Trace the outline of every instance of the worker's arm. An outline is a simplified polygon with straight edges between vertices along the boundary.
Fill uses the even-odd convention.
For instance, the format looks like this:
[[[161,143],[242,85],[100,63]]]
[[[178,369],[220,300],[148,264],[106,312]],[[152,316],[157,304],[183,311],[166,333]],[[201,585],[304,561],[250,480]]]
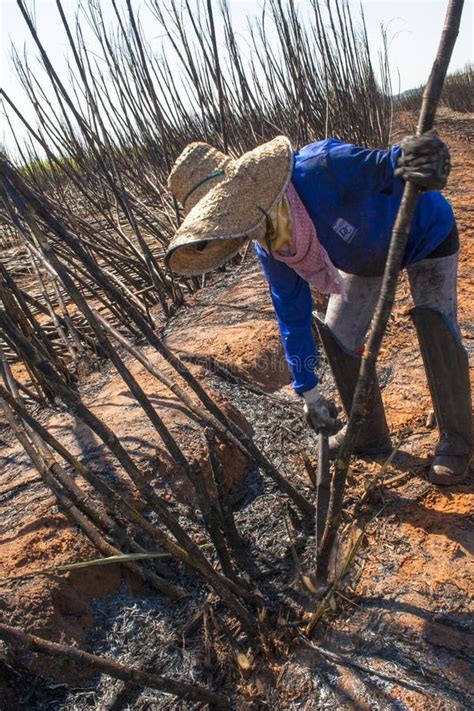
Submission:
[[[293,386],[296,392],[301,394],[314,388],[318,381],[315,371],[317,360],[317,351],[312,332],[312,299],[309,285],[292,268],[268,254],[260,245],[256,244],[256,251],[268,283],[287,363],[293,375]]]
[[[309,425],[318,432],[323,430],[328,434],[335,432],[340,427],[337,417],[337,409],[332,401],[328,401],[319,391],[318,380],[315,370],[317,362],[317,351],[312,332],[312,299],[309,285],[289,266],[273,258],[257,242],[256,250],[269,286],[287,362],[293,375],[293,386],[296,392],[303,396],[305,417]]]
[[[419,136],[406,136],[400,146],[394,146],[388,150],[362,148],[352,144],[346,144],[331,138],[327,143],[327,166],[332,174],[352,195],[363,196],[378,192],[389,194],[402,191],[405,181],[413,182],[421,191],[441,190],[445,187],[450,170],[450,159],[448,147],[441,140],[434,129]]]
[[[345,144],[336,140],[328,141],[327,166],[338,182],[343,184],[351,193],[360,197],[378,193],[390,194],[395,191],[402,191],[404,182],[395,173],[402,150],[398,145],[386,150],[364,148],[351,144]]]

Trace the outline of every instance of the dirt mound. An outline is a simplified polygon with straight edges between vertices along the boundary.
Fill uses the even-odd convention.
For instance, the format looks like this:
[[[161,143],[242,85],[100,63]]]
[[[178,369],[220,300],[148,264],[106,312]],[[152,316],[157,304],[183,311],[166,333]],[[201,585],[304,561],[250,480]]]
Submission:
[[[290,382],[290,375],[285,359],[267,288],[260,274],[253,269],[251,273],[241,277],[236,285],[220,291],[218,298],[212,298],[216,295],[211,288],[207,294],[199,294],[194,298],[199,307],[198,311],[192,308],[193,302],[189,303],[189,309],[178,313],[169,326],[168,344],[178,353],[183,351],[206,358],[213,358],[229,366],[243,378],[269,392],[277,390]]]
[[[117,565],[109,569],[95,568],[73,571],[63,575],[55,574],[10,581],[1,585],[0,612],[2,618],[10,624],[35,632],[52,640],[85,646],[87,632],[94,624],[90,603],[94,599],[111,594],[117,589],[123,579],[128,580]],[[72,527],[68,520],[60,513],[25,517],[22,525],[2,534],[0,573],[2,579],[79,560],[87,560],[98,556],[96,549]],[[77,670],[71,671],[68,664],[54,663],[54,676],[64,682],[77,680]],[[39,657],[34,666],[35,670],[47,676],[51,676],[51,661]],[[55,507],[51,496],[48,509],[53,511]]]

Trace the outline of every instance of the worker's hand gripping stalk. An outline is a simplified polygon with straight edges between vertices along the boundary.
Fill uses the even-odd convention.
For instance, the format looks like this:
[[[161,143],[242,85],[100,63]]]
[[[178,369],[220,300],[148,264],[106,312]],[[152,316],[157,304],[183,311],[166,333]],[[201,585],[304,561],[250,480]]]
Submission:
[[[310,390],[303,393],[304,403],[304,411],[307,422],[310,427],[318,433],[322,432],[327,436],[334,434],[340,429],[341,424],[337,418],[338,414],[338,409],[333,401],[327,399],[320,393],[317,385]]]
[[[448,176],[451,168],[449,150],[439,137],[436,130],[432,129],[419,136],[407,136],[401,141],[402,155],[399,159],[395,174],[407,181],[413,183],[421,192],[442,190],[446,186]]]

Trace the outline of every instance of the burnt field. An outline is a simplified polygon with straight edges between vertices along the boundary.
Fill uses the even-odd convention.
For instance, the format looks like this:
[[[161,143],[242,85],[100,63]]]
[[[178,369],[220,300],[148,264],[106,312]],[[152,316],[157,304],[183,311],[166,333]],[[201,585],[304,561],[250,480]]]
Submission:
[[[235,708],[341,708],[466,709],[472,702],[472,609],[469,591],[472,585],[472,481],[444,492],[425,479],[436,432],[429,423],[430,400],[414,331],[407,312],[411,300],[403,279],[378,365],[390,429],[400,449],[388,467],[381,461],[355,460],[352,465],[336,565],[343,565],[355,542],[358,548],[310,636],[304,630],[319,604],[303,581],[313,562],[312,529],[298,505],[280,489],[256,457],[248,457],[227,439],[214,439],[242,548],[231,552],[231,574],[237,574],[250,599],[241,598],[261,630],[247,631],[215,590],[172,556],[141,564],[142,577],[118,564],[67,571],[49,570],[60,565],[98,558],[98,550],[41,477],[6,424],[2,424],[0,492],[2,511],[0,539],[2,621],[39,635],[124,664],[229,695]],[[315,503],[310,474],[317,455],[315,438],[304,424],[299,403],[292,393],[264,280],[250,252],[244,261],[215,276],[156,330],[160,338],[184,363],[222,411],[306,500]],[[113,431],[147,482],[218,572],[223,565],[211,542],[192,481],[164,447],[163,441],[114,368],[104,362],[79,375],[74,388],[83,404]],[[191,708],[194,704],[106,677],[69,660],[3,648],[0,665],[4,708]],[[128,501],[154,525],[162,529],[157,513],[128,477],[109,448],[72,408],[55,404],[47,410],[27,397],[27,409],[69,452]],[[455,209],[462,239],[459,285],[460,323],[466,346],[472,356],[472,171],[474,152],[469,118],[442,112],[438,125],[452,152],[453,171],[447,193]],[[116,350],[185,457],[210,481],[209,446],[198,414],[191,413],[183,401],[120,344]],[[164,551],[137,522],[131,521],[66,463],[66,473],[102,512],[112,518],[126,539],[117,544],[117,530],[102,530],[105,540],[126,551],[132,541],[146,551]],[[151,345],[137,339],[137,348],[161,374],[175,380],[173,368]],[[172,601],[142,576],[145,570],[183,591],[184,599]],[[335,393],[324,358],[320,365],[325,391]],[[24,365],[11,363],[13,376],[22,382]],[[410,130],[410,115],[400,117],[400,131]],[[317,308],[324,311],[324,303],[315,295]],[[185,393],[195,392],[185,383]]]
[[[356,18],[345,0],[299,8],[292,2],[269,1],[243,34],[232,18],[231,3],[161,1],[104,3],[88,0],[72,8],[58,0],[55,9],[67,51],[67,72],[53,61],[47,33],[38,32],[34,9],[17,0],[16,9],[30,36],[29,51],[13,50],[13,68],[31,109],[24,111],[1,89],[0,100],[14,149],[0,154],[0,711],[88,709],[317,709],[462,710],[474,706],[472,603],[472,480],[446,490],[428,482],[427,471],[438,434],[415,331],[408,313],[412,302],[403,273],[377,364],[394,449],[389,460],[352,458],[329,582],[323,594],[314,587],[317,438],[304,421],[301,401],[293,392],[266,284],[250,244],[221,269],[196,278],[171,273],[163,255],[184,214],[166,187],[171,166],[188,142],[203,140],[235,157],[280,134],[288,135],[295,149],[330,135],[363,146],[386,147],[415,132],[422,90],[392,95],[387,34],[382,30],[378,49],[370,46],[363,16]],[[451,152],[452,168],[446,193],[454,208],[462,243],[458,284],[459,320],[466,350],[473,357],[473,174],[472,66],[447,76],[434,124]],[[318,366],[323,394],[338,399],[329,366],[322,354]],[[315,292],[314,307],[324,314],[327,301]],[[157,35],[148,41],[143,22]]]

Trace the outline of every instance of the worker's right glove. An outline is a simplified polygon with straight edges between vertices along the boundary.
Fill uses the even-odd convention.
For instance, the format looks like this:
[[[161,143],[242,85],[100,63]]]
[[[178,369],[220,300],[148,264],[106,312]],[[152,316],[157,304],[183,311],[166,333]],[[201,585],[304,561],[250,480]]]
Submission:
[[[308,425],[317,432],[323,431],[329,435],[333,434],[340,429],[340,422],[337,420],[338,410],[334,402],[327,399],[319,393],[317,385],[310,390],[303,393],[304,402],[304,412]]]
[[[446,185],[451,166],[449,151],[445,143],[441,141],[436,130],[432,129],[419,136],[407,136],[401,141],[402,154],[398,161],[395,174],[404,180],[411,182],[422,192],[442,190]]]

